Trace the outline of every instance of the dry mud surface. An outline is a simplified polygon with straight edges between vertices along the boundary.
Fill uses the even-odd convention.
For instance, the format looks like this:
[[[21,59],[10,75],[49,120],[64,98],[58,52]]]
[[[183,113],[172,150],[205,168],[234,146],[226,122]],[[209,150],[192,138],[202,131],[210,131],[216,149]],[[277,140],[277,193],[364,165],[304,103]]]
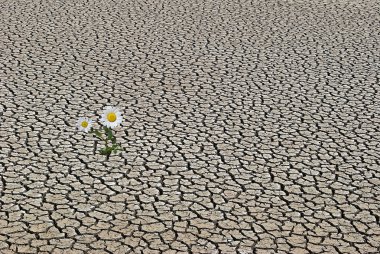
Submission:
[[[374,0],[352,1],[285,1],[281,0],[179,1],[160,0],[144,1],[100,0],[48,1],[1,0],[0,5],[0,176],[0,253],[222,253],[380,253],[380,167],[379,2]],[[126,119],[116,133],[126,150],[107,161],[96,153],[95,138],[76,131],[75,124],[78,116],[97,116],[105,105],[120,106]]]

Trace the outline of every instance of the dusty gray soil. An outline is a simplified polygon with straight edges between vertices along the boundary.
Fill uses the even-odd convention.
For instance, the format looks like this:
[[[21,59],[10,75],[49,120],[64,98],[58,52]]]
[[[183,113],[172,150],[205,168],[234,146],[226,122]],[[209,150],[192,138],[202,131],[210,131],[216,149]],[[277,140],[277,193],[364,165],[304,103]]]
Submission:
[[[380,104],[379,65],[380,61],[379,2],[375,0],[351,1],[285,1],[281,0],[179,1],[160,0],[140,1],[104,0],[46,1],[2,0],[0,4],[0,174],[0,253],[264,253],[380,253]],[[126,119],[116,133],[126,150],[106,162],[93,148],[95,138],[76,131],[75,124],[79,116],[98,116],[105,105],[120,106]]]

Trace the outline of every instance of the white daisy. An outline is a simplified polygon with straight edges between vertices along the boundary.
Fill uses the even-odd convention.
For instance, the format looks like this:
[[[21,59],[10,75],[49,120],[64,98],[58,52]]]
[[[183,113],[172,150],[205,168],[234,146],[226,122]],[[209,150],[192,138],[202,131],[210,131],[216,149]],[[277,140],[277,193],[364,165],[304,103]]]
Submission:
[[[86,117],[80,117],[78,120],[77,125],[79,130],[82,131],[87,132],[91,129],[92,125],[92,120],[91,120]]]
[[[118,108],[107,106],[104,111],[102,115],[100,120],[103,125],[110,128],[114,128],[118,126],[122,121],[122,118],[121,113]]]

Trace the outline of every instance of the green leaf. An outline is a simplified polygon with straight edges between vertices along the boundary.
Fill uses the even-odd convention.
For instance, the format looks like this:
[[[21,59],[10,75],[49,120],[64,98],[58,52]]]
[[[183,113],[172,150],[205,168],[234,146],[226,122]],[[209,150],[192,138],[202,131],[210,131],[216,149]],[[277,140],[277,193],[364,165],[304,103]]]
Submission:
[[[104,148],[100,150],[100,154],[104,155],[108,155],[107,154],[106,148]]]
[[[102,135],[99,130],[91,128],[89,132],[90,133],[95,134],[95,136],[99,137],[101,140]]]
[[[114,137],[112,133],[113,132],[108,132],[107,137],[107,139],[111,140],[111,142]]]
[[[100,131],[98,130],[94,130],[95,135],[100,138],[102,137],[102,135]]]
[[[112,132],[112,129],[108,128],[109,127],[104,127],[104,130],[107,137],[107,139],[112,141],[112,140],[114,136]]]
[[[113,149],[113,147],[108,147],[107,145],[104,149],[103,147],[100,151],[100,154],[108,156],[112,153]]]

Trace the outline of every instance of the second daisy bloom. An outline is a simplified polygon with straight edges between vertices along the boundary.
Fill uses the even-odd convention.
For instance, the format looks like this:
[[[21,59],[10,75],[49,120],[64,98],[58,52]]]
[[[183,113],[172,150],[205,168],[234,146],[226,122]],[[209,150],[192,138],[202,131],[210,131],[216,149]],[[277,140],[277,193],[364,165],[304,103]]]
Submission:
[[[79,130],[82,131],[86,132],[87,133],[90,129],[91,131],[92,124],[92,120],[88,119],[90,118],[84,117],[80,117],[78,120],[77,125]]]
[[[102,115],[100,120],[103,125],[107,127],[112,129],[116,127],[121,124],[122,120],[122,116],[120,111],[118,108],[114,107],[108,107],[110,106],[106,107]]]

